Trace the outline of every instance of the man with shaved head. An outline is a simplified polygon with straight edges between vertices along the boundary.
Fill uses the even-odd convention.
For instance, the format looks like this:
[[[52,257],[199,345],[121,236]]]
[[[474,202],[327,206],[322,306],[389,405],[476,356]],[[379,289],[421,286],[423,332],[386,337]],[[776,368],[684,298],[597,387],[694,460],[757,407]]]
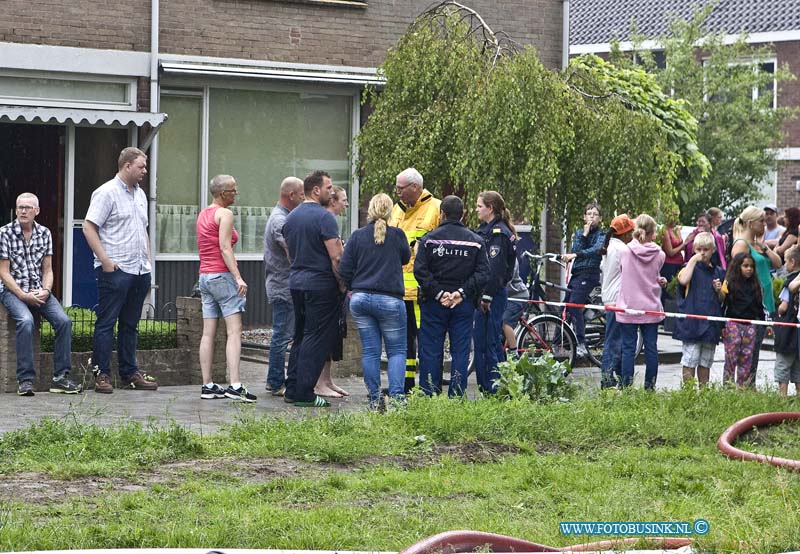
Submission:
[[[69,379],[69,372],[71,368],[71,322],[51,290],[53,283],[52,258],[52,236],[47,228],[34,221],[39,212],[39,200],[33,193],[22,193],[16,200],[16,219],[0,229],[0,299],[16,323],[16,347],[18,391],[19,396],[33,396],[35,373],[33,354],[34,315],[38,314],[50,322],[55,332],[55,341],[53,379],[49,389],[53,393],[78,394],[83,388]]]
[[[264,233],[264,260],[267,298],[272,308],[273,326],[269,354],[269,363],[265,387],[275,396],[282,396],[285,390],[285,355],[288,344],[294,332],[294,310],[289,285],[290,262],[287,245],[282,231],[288,214],[304,201],[303,181],[296,177],[287,177],[282,182],[280,188],[280,197],[276,206],[271,211]]]

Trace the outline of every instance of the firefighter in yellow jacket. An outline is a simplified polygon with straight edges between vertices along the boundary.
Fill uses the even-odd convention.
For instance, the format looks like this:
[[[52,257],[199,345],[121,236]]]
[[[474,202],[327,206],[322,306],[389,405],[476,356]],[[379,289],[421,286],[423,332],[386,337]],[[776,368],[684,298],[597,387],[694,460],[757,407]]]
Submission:
[[[420,314],[417,299],[417,283],[413,272],[418,240],[427,233],[439,226],[441,201],[433,197],[431,193],[424,189],[422,176],[415,168],[407,168],[396,176],[396,191],[399,201],[395,206],[390,217],[389,225],[398,227],[404,231],[411,247],[411,259],[403,268],[403,273],[405,289],[404,298],[407,316],[407,354],[405,387],[406,393],[413,388],[417,366],[417,338]]]

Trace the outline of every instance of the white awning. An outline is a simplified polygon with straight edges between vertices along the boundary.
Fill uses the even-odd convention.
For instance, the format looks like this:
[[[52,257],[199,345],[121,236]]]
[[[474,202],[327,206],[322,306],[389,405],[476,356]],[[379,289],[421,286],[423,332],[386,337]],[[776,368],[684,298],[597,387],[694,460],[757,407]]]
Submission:
[[[48,108],[0,105],[0,122],[27,122],[32,123],[36,122],[58,124],[64,124],[68,122],[76,124],[86,123],[91,124],[102,124],[109,125],[116,124],[127,126],[132,124],[138,127],[148,124],[154,129],[158,129],[167,119],[167,114],[161,113],[88,109],[56,108]]]
[[[341,67],[329,66],[305,67],[301,64],[279,64],[275,61],[271,64],[255,65],[220,63],[206,63],[180,60],[176,61],[166,61],[162,60],[160,64],[164,74],[179,75],[280,80],[289,81],[298,81],[360,85],[370,84],[379,85],[385,83],[375,69],[369,68]]]

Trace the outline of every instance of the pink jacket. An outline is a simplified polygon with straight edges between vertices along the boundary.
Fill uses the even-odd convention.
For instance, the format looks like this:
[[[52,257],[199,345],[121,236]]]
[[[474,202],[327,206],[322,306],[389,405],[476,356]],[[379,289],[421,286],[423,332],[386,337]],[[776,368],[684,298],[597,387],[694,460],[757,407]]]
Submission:
[[[660,298],[661,288],[658,283],[660,272],[665,260],[665,253],[658,245],[652,242],[641,244],[634,238],[622,253],[621,262],[621,281],[620,290],[616,305],[620,308],[629,308],[638,310],[663,311]],[[638,315],[617,313],[616,318],[619,323],[656,323],[662,320],[664,316],[646,315]]]

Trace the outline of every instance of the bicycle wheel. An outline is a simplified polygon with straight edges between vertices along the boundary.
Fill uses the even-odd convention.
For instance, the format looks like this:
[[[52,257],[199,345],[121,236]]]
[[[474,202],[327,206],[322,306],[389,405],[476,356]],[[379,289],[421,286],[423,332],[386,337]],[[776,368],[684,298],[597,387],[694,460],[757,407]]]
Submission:
[[[524,323],[520,323],[517,329],[517,343],[519,352],[528,352],[536,357],[547,351],[551,352],[556,360],[569,363],[570,367],[574,366],[576,355],[576,347],[577,341],[572,328],[559,317],[548,314],[534,316]]]

